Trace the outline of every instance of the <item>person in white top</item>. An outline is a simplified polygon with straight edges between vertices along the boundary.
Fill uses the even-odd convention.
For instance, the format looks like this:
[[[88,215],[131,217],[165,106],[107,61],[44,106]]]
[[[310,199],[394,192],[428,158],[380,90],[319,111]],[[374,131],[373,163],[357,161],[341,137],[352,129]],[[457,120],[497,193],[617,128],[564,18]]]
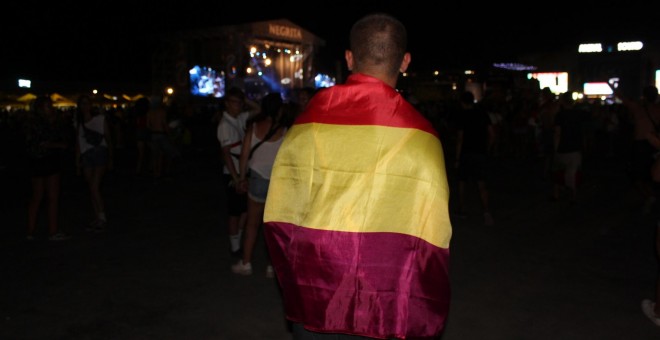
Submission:
[[[243,91],[238,88],[232,88],[227,91],[224,99],[225,109],[217,127],[217,138],[220,144],[220,152],[223,163],[223,181],[225,185],[228,220],[228,224],[231,252],[236,255],[240,249],[241,231],[244,227],[246,222],[247,200],[246,194],[237,192],[237,184],[239,180],[239,159],[246,128],[246,121],[260,110],[257,104],[246,100]]]
[[[272,93],[267,95],[262,99],[261,112],[248,127],[243,143],[239,164],[240,168],[239,190],[248,194],[246,230],[243,245],[243,258],[230,267],[235,274],[248,275],[252,274],[252,257],[259,228],[262,224],[265,203],[271,172],[275,158],[287,129],[286,124],[282,121],[282,117],[286,117],[293,108],[288,104],[283,104],[280,93]],[[266,273],[267,277],[274,277],[272,267],[268,265]]]
[[[111,169],[112,165],[112,144],[110,140],[110,135],[108,127],[106,123],[105,115],[95,111],[90,97],[84,95],[78,98],[77,107],[77,122],[76,157],[78,169],[81,169],[88,186],[94,215],[94,218],[87,227],[87,231],[104,232],[107,223],[103,198],[100,189],[102,179],[107,169]],[[92,139],[92,135],[98,136]]]

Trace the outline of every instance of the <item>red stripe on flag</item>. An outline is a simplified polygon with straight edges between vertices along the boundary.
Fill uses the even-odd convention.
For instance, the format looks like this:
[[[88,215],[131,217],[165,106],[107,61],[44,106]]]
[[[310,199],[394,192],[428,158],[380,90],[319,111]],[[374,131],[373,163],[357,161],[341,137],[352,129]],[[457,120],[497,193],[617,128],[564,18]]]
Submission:
[[[327,332],[347,333],[379,338],[430,338],[438,335],[442,331],[449,309],[450,291],[448,273],[449,251],[408,235],[393,233],[354,233],[320,230],[295,226],[290,223],[266,223],[266,237],[272,262],[284,295],[286,315],[289,320],[304,323],[309,329]]]
[[[378,125],[395,127],[419,129],[438,136],[431,123],[424,117],[394,89],[378,80],[362,75],[352,75],[346,85],[335,85],[331,91],[319,91],[312,99],[307,110],[297,118],[296,124],[317,123],[348,125]],[[351,80],[356,80],[363,83],[356,92],[355,86],[351,86]],[[343,99],[336,99],[339,95]]]

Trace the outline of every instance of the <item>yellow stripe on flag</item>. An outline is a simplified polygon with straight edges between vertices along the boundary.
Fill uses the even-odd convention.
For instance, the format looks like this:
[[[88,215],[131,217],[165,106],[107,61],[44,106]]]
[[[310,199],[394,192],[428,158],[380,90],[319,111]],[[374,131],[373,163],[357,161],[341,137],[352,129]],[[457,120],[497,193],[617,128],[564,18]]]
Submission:
[[[448,248],[451,232],[451,226],[447,209],[449,193],[445,172],[444,157],[440,141],[433,135],[417,129],[368,125],[343,125],[308,123],[293,126],[289,131],[278,153],[273,170],[265,209],[264,222],[284,222],[313,229],[352,232],[386,232],[406,234],[420,238],[438,247]]]

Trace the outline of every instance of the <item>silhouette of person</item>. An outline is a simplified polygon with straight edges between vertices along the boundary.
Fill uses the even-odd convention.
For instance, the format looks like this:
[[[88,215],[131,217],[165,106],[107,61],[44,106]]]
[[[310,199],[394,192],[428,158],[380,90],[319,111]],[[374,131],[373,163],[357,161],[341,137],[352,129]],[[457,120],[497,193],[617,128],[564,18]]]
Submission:
[[[553,186],[553,192],[552,199],[557,201],[560,197],[560,192],[562,187],[569,189],[569,201],[574,204],[577,199],[577,187],[581,176],[584,142],[584,126],[590,118],[589,113],[574,106],[574,104],[571,93],[567,92],[560,95],[559,102],[559,110],[555,117],[554,148],[553,166],[556,177]]]
[[[494,224],[494,220],[490,211],[489,200],[489,193],[487,189],[485,176],[487,172],[488,152],[494,140],[494,130],[492,122],[487,112],[482,108],[475,105],[473,92],[465,91],[460,98],[462,110],[459,116],[457,124],[456,149],[456,164],[459,189],[458,190],[459,202],[458,212],[459,216],[465,215],[465,187],[468,181],[473,180],[477,182],[481,202],[484,216],[484,223],[489,226]]]
[[[147,146],[150,141],[149,134],[149,130],[147,127],[147,114],[150,108],[151,104],[148,98],[142,97],[137,100],[134,107],[135,121],[135,133],[136,149],[137,153],[136,158],[136,163],[135,174],[139,176],[143,175],[147,154]]]
[[[91,203],[94,214],[94,218],[87,228],[90,231],[101,232],[105,230],[107,222],[105,211],[105,206],[100,187],[103,178],[107,170],[112,167],[112,145],[110,135],[109,125],[104,114],[99,113],[92,106],[91,97],[83,95],[78,98],[77,113],[77,136],[76,145],[77,165],[82,168],[82,171],[89,190]],[[85,129],[89,129],[99,134],[102,138],[98,145],[93,145],[86,137]]]
[[[656,280],[655,295],[654,299],[642,299],[641,306],[643,312],[655,325],[660,326],[660,272],[658,272]],[[654,180],[656,191],[660,183],[660,158],[656,157],[650,172],[653,182]],[[656,259],[660,266],[660,220],[656,221],[655,236],[655,243]],[[647,136],[648,141],[656,150],[660,151],[660,134],[657,132],[650,132]]]
[[[644,199],[643,212],[649,213],[656,200],[653,188],[650,172],[653,161],[653,155],[656,151],[653,146],[648,142],[648,134],[660,130],[660,104],[657,103],[658,94],[658,90],[654,85],[650,85],[643,88],[641,101],[632,100],[623,95],[619,87],[613,88],[614,95],[621,100],[633,122],[633,142],[631,155],[632,175],[634,183]]]
[[[167,105],[159,100],[153,102],[151,107],[147,114],[147,127],[149,131],[151,146],[151,153],[153,165],[153,170],[154,178],[160,180],[164,174],[168,175],[172,162],[176,159],[180,159],[180,153],[173,144],[171,138],[172,132],[169,123],[167,113]]]
[[[27,240],[33,241],[41,203],[45,195],[47,199],[47,216],[49,237],[49,241],[60,241],[67,240],[71,236],[59,229],[59,202],[62,166],[64,151],[70,143],[69,137],[69,131],[53,106],[52,100],[47,96],[41,96],[36,98],[32,104],[33,109],[26,118],[24,129],[27,152],[27,164],[31,179],[32,192],[28,206]]]
[[[559,107],[558,102],[555,97],[555,95],[548,87],[544,87],[541,91],[537,117],[538,127],[538,152],[543,161],[542,178],[549,178],[552,169],[554,152],[553,148],[554,128],[554,119]]]

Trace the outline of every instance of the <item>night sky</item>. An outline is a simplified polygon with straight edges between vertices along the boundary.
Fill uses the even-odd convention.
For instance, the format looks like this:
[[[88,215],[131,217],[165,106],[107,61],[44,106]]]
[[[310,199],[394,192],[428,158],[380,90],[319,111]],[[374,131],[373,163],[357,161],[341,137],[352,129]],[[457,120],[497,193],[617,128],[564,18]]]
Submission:
[[[567,48],[575,48],[579,42],[613,39],[657,40],[660,33],[656,18],[660,12],[626,2],[627,8],[617,8],[602,2],[582,2],[576,6],[552,2],[530,4],[531,8],[499,2],[481,6],[468,2],[453,3],[437,2],[433,5],[419,5],[433,1],[289,1],[265,6],[257,2],[236,1],[230,4],[225,1],[172,1],[156,7],[137,1],[132,3],[123,1],[75,4],[63,2],[44,5],[27,1],[6,6],[4,21],[0,23],[4,51],[0,79],[23,77],[46,80],[148,83],[150,76],[150,58],[158,33],[186,29],[195,29],[285,18],[325,40],[327,45],[321,49],[320,59],[326,63],[342,59],[351,23],[366,13],[380,11],[392,14],[402,20],[409,30],[409,48],[413,58],[410,71],[423,71],[447,68],[459,68],[498,61],[515,61],[515,57],[523,53],[549,52]]]

